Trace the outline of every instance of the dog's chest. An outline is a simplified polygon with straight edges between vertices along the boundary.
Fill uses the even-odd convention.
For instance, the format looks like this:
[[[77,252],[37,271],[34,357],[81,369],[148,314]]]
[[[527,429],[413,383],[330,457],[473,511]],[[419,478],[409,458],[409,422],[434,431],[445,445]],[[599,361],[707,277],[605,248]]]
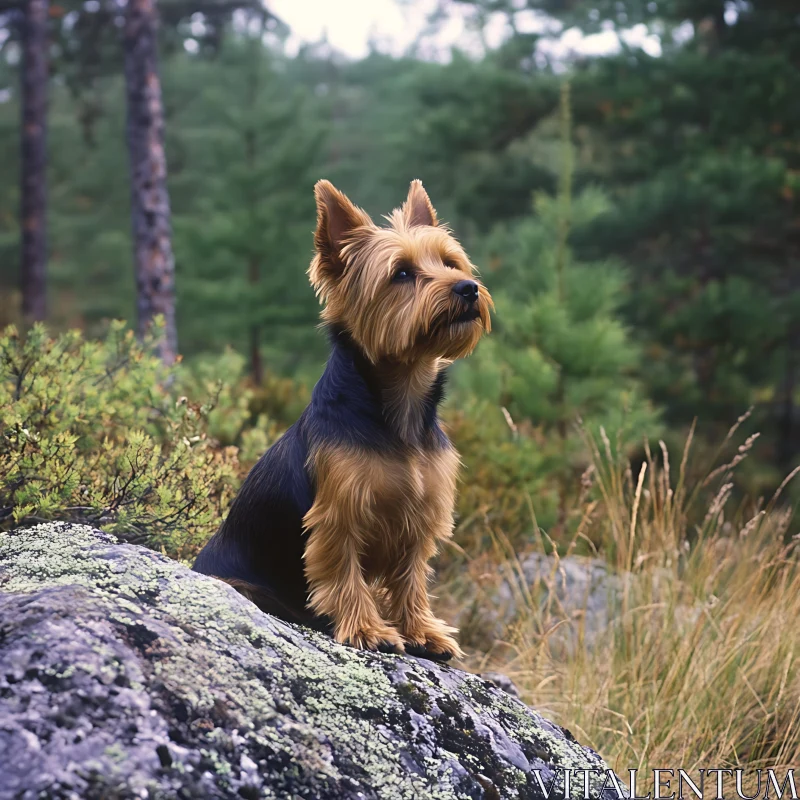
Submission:
[[[413,529],[424,523],[430,523],[435,515],[452,511],[459,458],[452,448],[433,451],[417,451],[397,457],[380,457],[374,460],[363,477],[371,497],[368,512],[379,529],[388,527],[399,533],[398,526],[402,529]]]
[[[340,528],[339,535],[356,537],[363,553],[386,557],[431,540],[445,538],[452,530],[452,515],[459,462],[458,454],[451,446],[432,450],[410,449],[401,453],[386,453],[335,447],[319,451],[314,458],[317,490],[314,506],[309,522],[325,518]]]

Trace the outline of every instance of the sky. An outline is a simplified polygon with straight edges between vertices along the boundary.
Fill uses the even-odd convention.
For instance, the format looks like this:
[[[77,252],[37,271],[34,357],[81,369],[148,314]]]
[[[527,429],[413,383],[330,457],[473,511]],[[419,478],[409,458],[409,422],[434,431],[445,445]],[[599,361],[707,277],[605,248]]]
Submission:
[[[269,0],[268,7],[290,26],[292,34],[287,46],[290,53],[306,42],[319,41],[324,35],[334,48],[353,58],[363,57],[368,52],[371,41],[376,42],[381,50],[400,54],[413,44],[425,29],[428,15],[436,4],[435,0],[288,0]],[[456,45],[468,51],[478,51],[481,47],[480,37],[469,28],[466,12],[454,10],[435,35],[427,38],[421,55],[432,58],[445,58],[451,46]],[[617,51],[620,46],[619,37],[612,29],[585,37],[578,29],[570,29],[545,45],[549,55],[563,59],[576,52],[588,55],[601,55]],[[658,37],[649,33],[642,24],[623,33],[628,45],[639,46],[652,55],[660,55],[661,49]],[[496,47],[508,33],[504,18],[499,14],[489,21],[485,34],[487,45]],[[540,31],[548,22],[531,12],[519,12],[516,17],[517,28],[522,31]]]
[[[290,26],[293,35],[288,46],[296,48],[301,42],[317,41],[325,35],[332,46],[352,57],[357,58],[366,54],[370,40],[375,39],[385,45],[389,45],[392,51],[402,50],[413,42],[416,35],[424,27],[427,2],[400,5],[394,0],[270,0],[267,7]]]

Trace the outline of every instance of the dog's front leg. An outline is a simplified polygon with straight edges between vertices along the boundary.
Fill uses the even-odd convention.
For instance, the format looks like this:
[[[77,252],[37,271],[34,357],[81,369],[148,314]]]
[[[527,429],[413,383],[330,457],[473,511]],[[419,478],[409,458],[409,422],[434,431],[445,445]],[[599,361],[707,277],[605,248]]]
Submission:
[[[334,622],[334,639],[362,648],[375,649],[387,647],[403,652],[403,641],[398,632],[383,619],[363,573],[361,558],[374,516],[371,506],[372,489],[369,472],[358,461],[358,454],[330,451],[316,454],[315,467],[317,490],[314,503],[304,518],[304,524],[309,533],[304,555],[306,576],[310,589],[309,606],[315,613],[328,616]]]
[[[328,616],[334,622],[334,636],[337,641],[368,649],[378,649],[388,645],[399,652],[403,651],[403,642],[397,631],[382,619],[374,598],[363,576],[358,551],[357,538],[349,530],[318,525],[311,530],[305,552],[305,570],[310,589],[309,605],[315,613]]]
[[[433,555],[432,546],[429,553],[423,545],[405,554],[386,578],[385,583],[388,593],[388,607],[391,618],[397,622],[409,653],[423,655],[439,659],[446,659],[451,657],[462,658],[464,654],[453,636],[458,631],[435,616],[431,608],[427,587],[431,572],[428,560]]]

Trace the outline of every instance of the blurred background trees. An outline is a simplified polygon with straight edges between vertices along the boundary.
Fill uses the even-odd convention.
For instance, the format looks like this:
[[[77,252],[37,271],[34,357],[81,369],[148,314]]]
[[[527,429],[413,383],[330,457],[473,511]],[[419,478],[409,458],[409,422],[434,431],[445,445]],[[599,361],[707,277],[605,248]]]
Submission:
[[[318,305],[305,279],[315,215],[311,188],[317,177],[328,177],[376,216],[398,204],[410,178],[422,178],[440,213],[463,239],[498,298],[496,332],[454,376],[455,406],[476,409],[493,436],[537,443],[536,470],[554,476],[553,485],[570,484],[588,462],[574,423],[579,416],[593,430],[623,431],[627,445],[685,430],[696,416],[703,436],[716,441],[744,410],[755,406],[749,429],[762,431],[746,481],[748,492],[765,492],[799,460],[800,152],[800,21],[789,0],[752,3],[741,0],[578,0],[441,0],[419,40],[402,56],[376,44],[363,59],[348,58],[324,41],[288,48],[288,28],[266,2],[160,0],[158,41],[175,280],[177,349],[190,364],[231,347],[244,355],[250,380],[260,385],[282,376],[313,383],[327,346],[314,327]],[[135,320],[137,299],[125,125],[124,6],[114,0],[65,0],[48,8],[46,48],[49,98],[47,320],[54,331],[76,325],[94,336],[113,318]],[[35,4],[0,0],[0,324],[22,319],[24,237],[20,235],[20,140],[25,131],[26,21]],[[427,44],[444,30],[454,13],[467,20],[475,43],[432,52]],[[621,44],[612,54],[593,55],[592,41],[613,35]],[[572,90],[568,104],[560,100],[566,81]]]

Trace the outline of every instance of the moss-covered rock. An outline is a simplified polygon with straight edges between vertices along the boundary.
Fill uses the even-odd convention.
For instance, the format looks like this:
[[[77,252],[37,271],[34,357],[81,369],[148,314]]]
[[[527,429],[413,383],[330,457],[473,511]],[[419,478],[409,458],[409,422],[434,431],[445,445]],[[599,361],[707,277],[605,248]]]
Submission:
[[[613,797],[601,757],[575,742],[572,736],[481,678],[414,658],[361,652],[267,616],[227,586],[146,549],[117,543],[111,536],[84,526],[51,523],[0,535],[0,798],[277,798],[381,798],[388,800],[436,798],[538,798],[561,769],[594,770],[591,795]],[[575,796],[583,795],[582,777],[573,779]]]

